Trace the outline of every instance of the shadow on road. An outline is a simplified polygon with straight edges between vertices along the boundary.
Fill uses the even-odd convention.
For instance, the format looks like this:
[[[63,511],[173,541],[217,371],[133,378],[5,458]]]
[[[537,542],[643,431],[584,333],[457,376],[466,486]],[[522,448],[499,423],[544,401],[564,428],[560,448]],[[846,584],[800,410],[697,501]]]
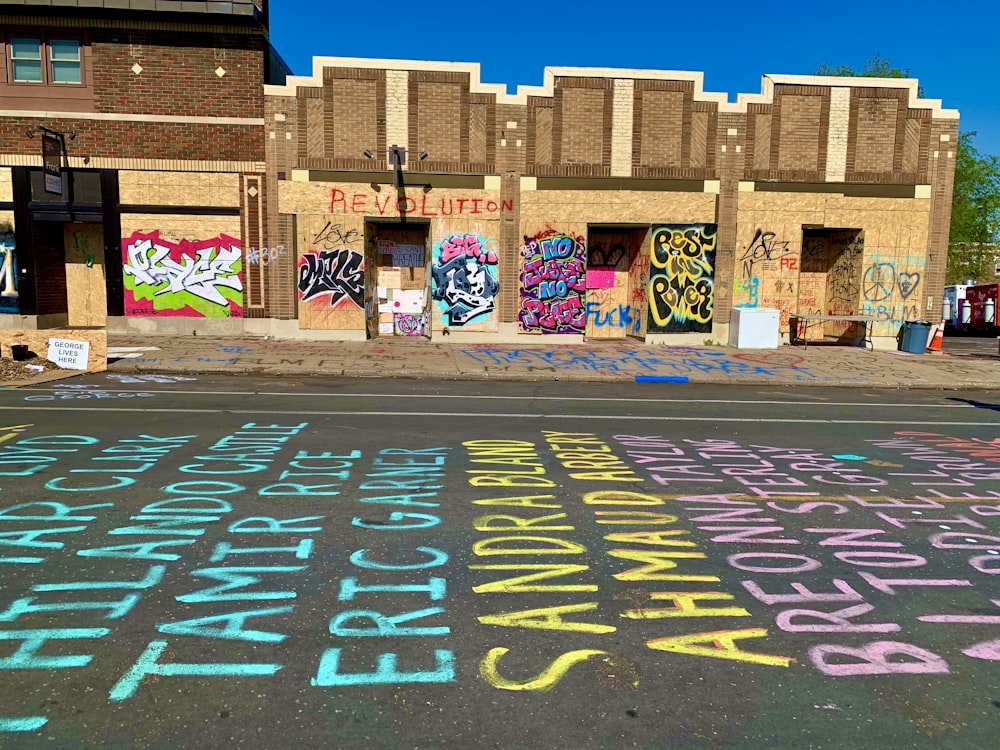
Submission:
[[[949,397],[948,400],[956,401],[969,404],[977,408],[986,409],[996,411],[1000,411],[1000,404],[988,403],[972,399]]]

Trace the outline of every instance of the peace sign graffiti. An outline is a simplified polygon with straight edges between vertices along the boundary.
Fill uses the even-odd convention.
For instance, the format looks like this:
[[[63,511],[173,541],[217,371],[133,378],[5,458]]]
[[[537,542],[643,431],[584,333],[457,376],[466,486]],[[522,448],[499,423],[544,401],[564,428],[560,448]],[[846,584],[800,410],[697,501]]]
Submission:
[[[893,292],[896,281],[896,272],[892,263],[875,263],[865,271],[863,282],[863,293],[866,300],[873,302],[887,299]]]

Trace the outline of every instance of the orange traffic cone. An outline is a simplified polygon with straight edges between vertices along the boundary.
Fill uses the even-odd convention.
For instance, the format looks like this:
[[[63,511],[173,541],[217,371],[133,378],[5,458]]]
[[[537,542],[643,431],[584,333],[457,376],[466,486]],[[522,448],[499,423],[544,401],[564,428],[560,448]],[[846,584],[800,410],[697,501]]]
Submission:
[[[942,347],[945,324],[943,320],[935,331],[927,347],[927,351],[941,351]]]

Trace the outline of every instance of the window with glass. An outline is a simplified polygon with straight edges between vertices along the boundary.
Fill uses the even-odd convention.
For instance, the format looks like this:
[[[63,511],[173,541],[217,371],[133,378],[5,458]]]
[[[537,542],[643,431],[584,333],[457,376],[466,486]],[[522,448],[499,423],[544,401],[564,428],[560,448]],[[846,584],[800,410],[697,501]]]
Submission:
[[[48,39],[36,37],[12,37],[9,41],[11,80],[16,83],[64,84],[82,84],[81,44],[79,40],[61,39]]]

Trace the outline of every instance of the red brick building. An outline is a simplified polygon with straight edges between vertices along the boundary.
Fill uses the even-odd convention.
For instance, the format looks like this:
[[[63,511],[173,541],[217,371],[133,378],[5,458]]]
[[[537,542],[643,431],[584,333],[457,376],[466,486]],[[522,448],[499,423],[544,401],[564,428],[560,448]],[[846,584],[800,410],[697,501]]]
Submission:
[[[187,319],[182,327],[242,331],[241,317],[261,312],[261,281],[243,277],[245,247],[260,244],[264,229],[264,160],[263,85],[283,81],[287,69],[268,44],[266,6],[259,0],[196,2],[173,0],[49,0],[45,2],[0,2],[0,240],[4,249],[0,328],[100,326],[157,330],[157,320]],[[45,142],[54,150],[47,169],[42,165]]]

